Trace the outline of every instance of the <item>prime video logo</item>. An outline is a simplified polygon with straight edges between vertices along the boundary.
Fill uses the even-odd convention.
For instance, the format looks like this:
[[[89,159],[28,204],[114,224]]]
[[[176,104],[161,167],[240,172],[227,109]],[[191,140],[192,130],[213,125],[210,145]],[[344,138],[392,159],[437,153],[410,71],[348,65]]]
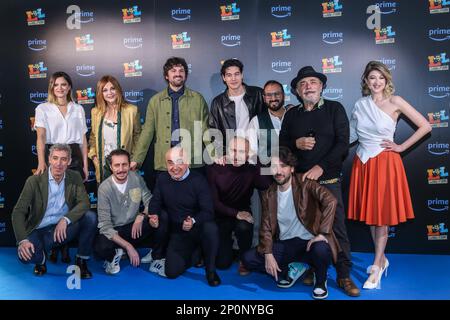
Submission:
[[[292,7],[290,6],[285,6],[280,5],[276,6],[272,6],[271,9],[271,15],[275,17],[276,18],[284,18],[288,17],[292,15]]]
[[[431,199],[427,200],[427,205],[430,210],[441,212],[444,211],[448,211],[449,207],[449,200],[447,199],[442,199],[434,198],[436,199]]]
[[[35,38],[36,39],[29,40],[27,41],[28,47],[30,50],[37,51],[41,51],[46,49],[47,47],[47,40],[43,40]]]
[[[191,9],[183,9],[179,8],[177,9],[172,9],[171,12],[171,16],[174,20],[179,21],[183,21],[192,19],[191,18]]]
[[[343,98],[343,89],[341,88],[336,88],[331,87],[324,89],[322,94],[325,99],[332,100],[338,100]]]
[[[384,58],[380,58],[382,59],[375,60],[382,63],[386,65],[390,71],[395,70],[396,68],[396,59]]]
[[[124,96],[127,101],[131,103],[138,103],[143,101],[144,99],[144,94],[142,90],[130,90],[124,92]]]
[[[428,93],[431,97],[439,99],[450,97],[450,86],[443,86],[435,85],[437,86],[432,86],[428,87]]]
[[[96,181],[96,176],[95,171],[91,170],[89,170],[88,173],[88,178],[86,182],[91,182]]]
[[[95,66],[93,65],[86,65],[82,64],[84,65],[78,65],[75,67],[76,71],[77,74],[83,77],[89,77],[95,75]]]
[[[85,11],[81,10],[80,12],[75,12],[75,21],[81,23],[86,24],[84,23],[89,23],[94,21],[94,12],[90,11]]]
[[[427,146],[428,151],[430,154],[437,155],[442,155],[449,154],[450,144],[448,143],[429,143]]]
[[[37,104],[39,104],[43,103],[47,100],[48,96],[48,93],[46,92],[41,92],[35,91],[37,92],[30,92],[29,96],[30,102]]]
[[[397,2],[393,1],[381,1],[383,2],[379,2],[375,3],[375,7],[376,6],[380,9],[380,13],[383,14],[391,14],[396,12],[397,10]]]
[[[450,27],[449,29],[445,29],[437,28],[435,29],[430,29],[428,33],[429,33],[429,38],[434,41],[443,41],[450,40]]]
[[[277,61],[272,61],[271,64],[272,71],[276,72],[277,73],[284,73],[292,71],[292,62],[290,61],[283,61],[279,60]]]
[[[335,32],[331,31],[322,34],[322,41],[328,44],[332,44],[332,45],[336,44],[344,42],[343,41],[343,33],[341,32]]]
[[[241,36],[239,35],[233,35],[229,34],[227,35],[222,35],[221,37],[221,41],[222,45],[230,47],[240,46],[241,42]]]
[[[126,48],[131,49],[135,49],[142,48],[143,44],[143,38],[141,37],[129,37],[123,39],[123,44]]]

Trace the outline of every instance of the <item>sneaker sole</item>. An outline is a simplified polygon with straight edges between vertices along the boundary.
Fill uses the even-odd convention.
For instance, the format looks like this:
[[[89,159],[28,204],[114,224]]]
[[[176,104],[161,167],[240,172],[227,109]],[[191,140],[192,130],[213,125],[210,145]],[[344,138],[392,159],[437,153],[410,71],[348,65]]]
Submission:
[[[328,296],[328,291],[327,294],[325,296],[321,297],[317,297],[313,295],[311,296],[315,299],[320,300],[326,299]]]

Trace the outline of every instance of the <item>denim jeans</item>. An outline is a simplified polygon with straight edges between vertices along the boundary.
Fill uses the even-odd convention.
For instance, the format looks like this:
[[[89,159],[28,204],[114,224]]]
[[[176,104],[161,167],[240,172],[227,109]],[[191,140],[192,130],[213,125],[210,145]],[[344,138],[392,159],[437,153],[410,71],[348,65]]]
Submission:
[[[53,247],[58,245],[65,244],[76,238],[78,239],[78,250],[77,257],[89,258],[93,249],[93,243],[97,230],[97,214],[92,211],[87,211],[79,220],[74,223],[70,223],[67,227],[66,234],[66,238],[62,243],[54,242],[54,232],[57,225],[50,225],[40,229],[35,229],[27,238],[34,246],[34,252],[31,259],[27,261],[21,260],[24,263],[28,263],[41,264],[43,261],[45,252],[47,252]]]

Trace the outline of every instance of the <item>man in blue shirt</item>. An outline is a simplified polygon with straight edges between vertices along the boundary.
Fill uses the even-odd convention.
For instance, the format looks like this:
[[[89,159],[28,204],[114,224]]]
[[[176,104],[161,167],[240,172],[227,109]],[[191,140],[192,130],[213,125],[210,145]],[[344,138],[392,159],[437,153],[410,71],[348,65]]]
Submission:
[[[50,148],[49,161],[49,168],[41,175],[28,177],[18,201],[12,212],[12,223],[18,247],[18,257],[22,263],[35,263],[34,275],[42,275],[46,273],[46,252],[56,245],[66,244],[77,237],[79,245],[76,261],[76,265],[80,268],[80,275],[82,279],[92,278],[92,273],[88,270],[86,262],[90,257],[97,228],[97,216],[93,211],[88,211],[90,206],[88,196],[79,173],[67,169],[71,161],[71,151],[70,146],[63,144],[55,144]]]

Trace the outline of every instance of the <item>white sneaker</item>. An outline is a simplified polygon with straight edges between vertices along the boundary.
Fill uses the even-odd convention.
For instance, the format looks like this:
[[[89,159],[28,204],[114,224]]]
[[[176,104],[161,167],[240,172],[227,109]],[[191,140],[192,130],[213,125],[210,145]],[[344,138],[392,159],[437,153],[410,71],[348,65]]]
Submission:
[[[152,254],[152,250],[150,247],[150,250],[145,256],[141,258],[141,263],[145,264],[147,263],[151,263],[153,261]]]
[[[119,248],[114,250],[116,251],[116,253],[111,263],[105,260],[104,265],[105,271],[106,273],[111,275],[116,274],[120,272],[120,261],[123,254],[123,249]]]
[[[150,265],[149,270],[149,271],[157,274],[163,277],[166,277],[165,270],[165,258],[163,259],[153,260]]]

